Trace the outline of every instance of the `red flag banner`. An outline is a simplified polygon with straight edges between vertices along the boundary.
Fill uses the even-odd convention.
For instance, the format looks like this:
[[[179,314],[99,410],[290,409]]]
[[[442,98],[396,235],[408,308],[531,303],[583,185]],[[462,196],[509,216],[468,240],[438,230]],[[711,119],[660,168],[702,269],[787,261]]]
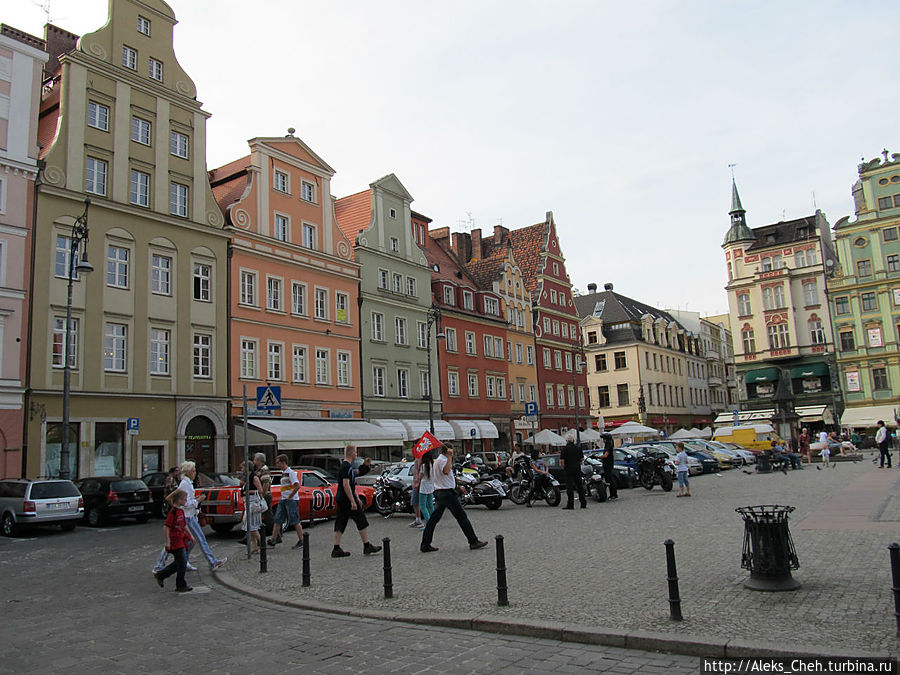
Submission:
[[[433,435],[426,430],[413,447],[412,451],[413,457],[417,459],[420,458],[429,451],[442,446],[442,443]]]

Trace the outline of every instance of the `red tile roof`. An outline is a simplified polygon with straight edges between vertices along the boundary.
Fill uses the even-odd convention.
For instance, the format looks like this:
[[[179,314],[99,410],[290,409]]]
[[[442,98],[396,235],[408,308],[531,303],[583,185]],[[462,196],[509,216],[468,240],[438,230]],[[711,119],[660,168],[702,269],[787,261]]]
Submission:
[[[61,78],[57,77],[53,83],[53,87],[41,102],[40,107],[38,126],[38,136],[37,140],[40,147],[39,157],[44,158],[56,137],[60,111]]]
[[[526,290],[536,299],[537,279],[542,270],[542,257],[547,236],[548,225],[545,221],[537,224],[510,231],[509,235],[517,265],[521,270]],[[505,246],[505,241],[500,244]]]
[[[505,243],[498,246],[492,246],[490,253],[480,260],[473,260],[468,263],[467,268],[470,273],[482,288],[493,289],[493,282],[500,279],[502,266],[507,261],[507,248]]]
[[[367,189],[363,191],[335,200],[335,216],[339,227],[351,243],[355,245],[358,234],[370,225],[372,216],[371,195],[371,190]]]
[[[248,184],[249,178],[247,169],[250,165],[250,155],[208,172],[210,182],[213,194],[220,208],[229,220],[228,207],[238,201],[243,194]]]
[[[447,249],[439,242],[428,236],[425,247],[419,247],[424,251],[428,265],[432,267],[431,279],[446,279],[460,285],[468,285],[476,289],[481,288],[474,277],[470,274],[467,268],[457,257],[453,252]],[[434,272],[434,264],[438,264],[438,271]],[[458,272],[462,276],[457,276]]]

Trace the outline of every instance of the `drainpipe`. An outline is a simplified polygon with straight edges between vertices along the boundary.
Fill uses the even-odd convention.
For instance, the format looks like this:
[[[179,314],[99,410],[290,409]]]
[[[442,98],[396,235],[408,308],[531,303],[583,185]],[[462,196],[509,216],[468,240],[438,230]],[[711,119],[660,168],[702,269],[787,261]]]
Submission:
[[[20,357],[25,359],[25,373],[23,411],[21,457],[21,477],[25,478],[27,467],[28,437],[28,424],[30,416],[31,392],[31,371],[32,333],[34,305],[34,291],[36,238],[38,207],[38,197],[46,161],[39,158],[32,193],[33,199],[30,237],[31,241],[29,279],[29,285],[27,291],[27,335],[24,353],[20,351]]]

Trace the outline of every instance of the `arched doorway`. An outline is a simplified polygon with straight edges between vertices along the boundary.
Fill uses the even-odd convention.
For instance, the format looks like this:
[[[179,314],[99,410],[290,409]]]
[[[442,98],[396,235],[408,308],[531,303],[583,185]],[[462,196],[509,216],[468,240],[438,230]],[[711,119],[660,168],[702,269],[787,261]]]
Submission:
[[[206,416],[196,416],[187,424],[185,435],[185,459],[195,462],[198,472],[215,473],[215,428],[213,424]]]

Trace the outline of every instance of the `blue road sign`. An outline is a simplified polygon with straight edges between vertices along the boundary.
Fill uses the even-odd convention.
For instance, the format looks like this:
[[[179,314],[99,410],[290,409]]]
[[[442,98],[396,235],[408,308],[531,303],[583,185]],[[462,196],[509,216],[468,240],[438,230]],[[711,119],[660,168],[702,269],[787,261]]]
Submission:
[[[475,438],[477,430],[474,427],[470,429],[470,434],[472,438]]]
[[[740,425],[740,421],[739,412],[738,410],[733,410],[733,426],[738,426]]]
[[[137,434],[139,431],[139,418],[127,418],[127,431],[131,434]]]
[[[537,402],[527,402],[525,405],[525,415],[537,415],[538,411]]]
[[[258,410],[268,411],[281,409],[281,386],[267,386],[257,387],[256,405]]]

